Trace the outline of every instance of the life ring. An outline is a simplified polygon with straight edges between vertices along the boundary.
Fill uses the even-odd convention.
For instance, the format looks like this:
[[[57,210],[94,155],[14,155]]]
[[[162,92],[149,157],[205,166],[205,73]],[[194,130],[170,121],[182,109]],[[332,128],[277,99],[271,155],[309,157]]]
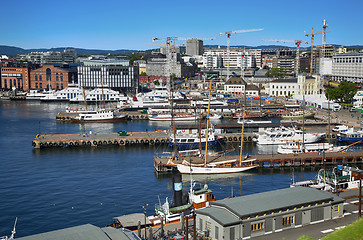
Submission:
[[[184,133],[185,131],[185,129],[180,130]]]

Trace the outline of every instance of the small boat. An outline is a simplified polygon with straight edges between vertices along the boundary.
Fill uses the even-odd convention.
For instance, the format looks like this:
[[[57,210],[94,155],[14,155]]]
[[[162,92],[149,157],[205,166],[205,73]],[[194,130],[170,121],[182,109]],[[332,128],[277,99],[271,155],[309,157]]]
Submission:
[[[281,117],[287,119],[302,119],[303,117],[306,118],[310,117],[314,117],[315,113],[314,112],[304,111],[296,111],[294,112],[290,112],[282,115]]]
[[[244,123],[247,124],[269,124],[273,122],[269,120],[262,121],[249,119],[248,119],[249,120],[245,120]],[[238,119],[237,123],[239,124],[243,124],[243,123],[242,119]]]
[[[339,125],[335,126],[332,130],[333,132],[344,133],[342,132],[347,132],[349,129],[349,127],[345,125]]]
[[[258,166],[251,163],[256,159],[246,160],[242,162],[244,163],[248,163],[244,165],[240,165],[237,159],[233,159],[235,160],[229,160],[209,163],[205,165],[203,164],[191,164],[184,160],[182,164],[177,164],[177,168],[180,173],[185,174],[222,174],[235,173],[247,171],[257,167]]]
[[[334,152],[338,152],[343,151],[348,147],[342,146],[340,146],[334,147],[333,144],[325,143],[320,143],[304,144],[304,145],[300,142],[290,142],[283,145],[279,145],[276,151],[280,154],[297,154],[305,152],[305,153],[309,153]]]
[[[170,135],[169,146],[174,146],[176,141],[176,146],[181,147],[197,147],[201,145],[205,146],[207,141],[209,145],[215,145],[219,144],[222,140],[217,137],[213,129],[208,130],[208,142],[206,136],[207,132],[204,128],[204,130],[202,130],[200,135],[197,133],[195,133],[177,132],[174,138],[174,134]]]
[[[290,187],[302,186],[316,188],[320,190],[335,192],[346,191],[346,190],[357,189],[359,186],[360,178],[363,178],[359,173],[361,171],[360,169],[346,166],[339,165],[336,167],[334,167],[332,171],[324,171],[324,169],[319,170],[316,180],[308,180],[297,182],[293,182]]]
[[[303,134],[302,130],[300,130],[293,128],[280,127],[276,128],[270,128],[266,129],[264,133],[259,135],[258,136],[254,141],[258,144],[263,145],[282,145],[287,143],[288,142],[298,142],[303,140]],[[311,143],[315,143],[321,140],[325,135],[325,133],[305,133],[304,136],[304,143],[306,144]]]
[[[209,119],[210,120],[218,120],[222,119],[222,115],[214,113],[215,114],[210,114]]]
[[[124,120],[126,119],[128,115],[124,113],[116,114],[114,110],[110,109],[108,110],[104,109],[100,109],[100,110],[89,111],[85,112],[81,112],[78,116],[71,118],[71,121],[77,123],[98,123],[115,122],[119,121]]]
[[[360,130],[356,131],[352,128],[348,130],[349,131],[339,133],[337,136],[337,141],[341,142],[352,143],[362,143],[363,141],[363,131]]]
[[[173,116],[169,113],[150,113],[152,114],[148,114],[148,116],[149,120],[154,121],[194,121],[199,119],[200,118],[199,115],[193,114],[177,114]]]

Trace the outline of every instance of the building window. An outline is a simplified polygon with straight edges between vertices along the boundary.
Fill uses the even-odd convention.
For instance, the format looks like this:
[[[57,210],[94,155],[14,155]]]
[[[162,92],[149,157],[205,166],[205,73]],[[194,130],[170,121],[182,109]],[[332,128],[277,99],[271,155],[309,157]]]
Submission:
[[[286,226],[294,224],[294,216],[291,216],[283,218],[282,225],[285,226]]]
[[[59,81],[59,78],[57,74],[56,79],[56,81]]]
[[[38,83],[35,83],[35,88],[38,88]]]
[[[39,88],[42,88],[42,83],[39,83]]]
[[[38,81],[38,77],[39,76],[35,75],[35,81]]]
[[[199,219],[199,229],[202,230],[203,228],[203,220],[201,219]]]
[[[218,239],[219,235],[219,229],[216,225],[215,228],[215,239],[219,240]]]
[[[7,79],[4,79],[4,88],[7,89]]]
[[[42,75],[39,75],[39,81],[42,81]]]
[[[63,76],[60,76],[60,81],[63,81]],[[62,74],[62,73],[61,72],[61,74]]]
[[[334,209],[334,213],[338,213],[339,211],[339,205],[334,205],[333,208]]]
[[[264,229],[264,222],[260,222],[258,223],[252,224],[250,228],[251,232],[259,231]]]
[[[230,229],[230,239],[235,239],[235,228],[233,227],[231,228]]]
[[[63,83],[61,83],[61,89],[63,89]]]

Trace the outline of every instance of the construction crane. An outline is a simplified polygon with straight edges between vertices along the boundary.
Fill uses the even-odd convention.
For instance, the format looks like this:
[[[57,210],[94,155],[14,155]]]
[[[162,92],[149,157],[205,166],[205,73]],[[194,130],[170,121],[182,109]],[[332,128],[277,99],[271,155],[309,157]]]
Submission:
[[[262,40],[265,41],[282,42],[283,43],[295,43],[297,47],[296,58],[296,62],[295,69],[296,77],[298,76],[299,70],[299,48],[301,43],[308,44],[308,42],[307,41],[297,40],[279,40],[274,39],[270,40]]]
[[[260,31],[265,30],[262,28],[260,29],[249,29],[243,30],[229,31],[223,32],[218,35],[222,36],[220,35],[226,35],[227,37],[227,57],[228,61],[227,66],[227,79],[229,78],[230,72],[230,38],[231,34],[243,33],[248,32]]]
[[[312,75],[312,71],[313,59],[313,48],[314,40],[314,36],[318,34],[326,34],[327,32],[331,32],[330,30],[326,30],[327,25],[326,25],[325,29],[323,25],[323,31],[319,32],[315,32],[314,34],[314,28],[312,28],[312,33],[310,34],[305,34],[306,38],[307,37],[311,36],[311,54],[310,59],[311,57],[310,62],[310,75]]]

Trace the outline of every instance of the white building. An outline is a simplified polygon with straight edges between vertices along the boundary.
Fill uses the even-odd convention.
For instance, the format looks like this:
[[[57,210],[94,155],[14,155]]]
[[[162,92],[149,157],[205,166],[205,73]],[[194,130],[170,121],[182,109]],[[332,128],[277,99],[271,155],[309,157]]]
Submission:
[[[138,84],[139,75],[137,66],[129,66],[129,62],[125,60],[108,60],[90,60],[84,61],[83,65],[77,67],[78,73],[78,78],[79,86],[87,88],[94,88],[107,85],[110,89],[126,92],[134,92]]]
[[[363,82],[363,53],[343,53],[345,54],[340,54],[333,56],[332,63],[332,80],[338,82],[342,81],[359,82]]]
[[[222,67],[222,56],[221,58],[222,53],[220,52],[208,51],[203,54],[203,66],[204,68],[213,69]]]
[[[302,95],[303,93],[306,95],[314,95],[323,93],[323,85],[321,81],[320,75],[316,75],[310,76],[299,75],[298,78],[278,79],[274,80],[270,82],[268,92],[270,96],[284,96],[289,97],[293,95]]]

